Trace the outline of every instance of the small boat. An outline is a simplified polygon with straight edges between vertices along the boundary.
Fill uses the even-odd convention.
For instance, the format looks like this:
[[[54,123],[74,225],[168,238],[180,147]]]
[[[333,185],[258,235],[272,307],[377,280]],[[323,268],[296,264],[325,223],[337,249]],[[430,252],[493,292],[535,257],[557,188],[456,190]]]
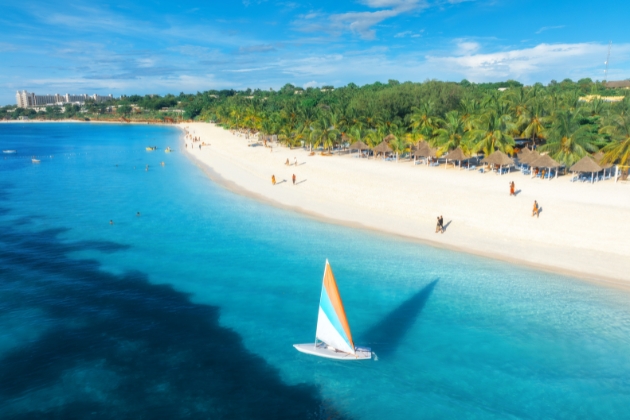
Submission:
[[[371,359],[372,353],[370,348],[354,346],[350,328],[333,273],[327,259],[325,268],[320,300],[315,343],[295,344],[294,346],[299,352],[321,357],[340,360],[360,360]]]
[[[173,151],[172,150],[170,147],[166,147],[165,152],[165,153],[169,153]]]
[[[42,162],[38,159],[32,158],[32,163],[39,163]]]
[[[150,147],[146,147],[147,152],[148,151],[152,151],[157,150],[157,147],[155,146],[148,146]]]
[[[3,150],[3,153],[9,154],[16,153],[16,150]]]

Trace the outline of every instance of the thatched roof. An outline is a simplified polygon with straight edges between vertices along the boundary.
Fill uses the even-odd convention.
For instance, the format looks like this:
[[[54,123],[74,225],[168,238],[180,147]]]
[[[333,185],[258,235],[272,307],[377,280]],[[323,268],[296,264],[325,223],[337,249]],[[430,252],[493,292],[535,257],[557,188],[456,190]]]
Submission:
[[[392,140],[396,139],[396,137],[392,134],[390,134],[386,136],[383,140],[384,142],[388,142],[388,143]]]
[[[572,166],[570,167],[570,171],[575,172],[598,172],[602,170],[602,168],[589,156],[585,156],[580,160]]]
[[[449,152],[445,157],[448,160],[455,160],[459,161],[468,159],[471,157],[466,155],[460,147],[457,148]]]
[[[385,153],[392,152],[391,146],[386,142],[384,141],[372,149],[374,153]]]
[[[498,150],[482,159],[482,163],[487,163],[495,165],[505,166],[514,164],[513,160],[503,152]]]
[[[517,156],[518,156],[519,160],[521,160],[521,161],[527,156],[531,154],[532,152],[529,148],[525,147],[526,148],[521,149]]]
[[[623,81],[610,81],[605,83],[606,88],[630,88],[630,80],[625,80]]]
[[[593,158],[597,164],[601,166],[604,169],[608,169],[612,167],[614,165],[610,163],[603,164],[602,161],[604,157],[604,153],[600,151],[600,152],[595,153],[595,155],[593,155]]]
[[[370,148],[364,143],[365,142],[360,141],[356,141],[350,145],[349,149],[352,150],[366,150]]]
[[[428,143],[423,141],[419,145],[417,149],[413,154],[416,157],[437,157],[437,149],[431,148]]]
[[[521,163],[530,164],[534,161],[538,159],[541,155],[536,151],[535,150],[522,157],[518,156]]]
[[[529,164],[533,167],[544,168],[554,168],[562,166],[562,165],[551,158],[550,156],[546,155],[541,155],[539,158]]]

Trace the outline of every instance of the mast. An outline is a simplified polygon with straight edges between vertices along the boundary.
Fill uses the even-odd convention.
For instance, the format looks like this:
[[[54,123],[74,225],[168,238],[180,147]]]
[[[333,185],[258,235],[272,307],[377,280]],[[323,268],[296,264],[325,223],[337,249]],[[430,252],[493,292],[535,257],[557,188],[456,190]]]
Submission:
[[[612,45],[612,41],[609,42],[607,57],[605,64],[606,65],[605,70],[604,81],[604,85],[606,84],[607,80],[607,76],[609,65],[610,54]]]

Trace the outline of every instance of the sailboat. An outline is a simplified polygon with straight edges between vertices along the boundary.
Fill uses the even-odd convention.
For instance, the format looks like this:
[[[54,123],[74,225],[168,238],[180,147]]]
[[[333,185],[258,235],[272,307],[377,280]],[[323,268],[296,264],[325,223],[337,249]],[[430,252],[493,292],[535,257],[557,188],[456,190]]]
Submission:
[[[301,352],[312,355],[327,358],[343,360],[358,360],[371,359],[371,348],[354,346],[350,328],[336,282],[328,260],[326,261],[320,300],[315,343],[295,344],[294,347]]]

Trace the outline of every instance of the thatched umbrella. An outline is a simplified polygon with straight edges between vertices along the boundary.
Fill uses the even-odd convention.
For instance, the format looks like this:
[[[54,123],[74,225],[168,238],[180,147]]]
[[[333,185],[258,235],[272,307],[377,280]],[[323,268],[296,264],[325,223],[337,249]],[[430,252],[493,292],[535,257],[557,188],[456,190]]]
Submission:
[[[590,172],[591,174],[591,184],[594,180],[594,173],[600,172],[603,168],[598,165],[590,156],[585,156],[579,161],[572,166],[571,165],[570,171],[575,172],[587,173]]]
[[[462,147],[457,147],[457,148],[449,152],[445,157],[447,162],[449,161],[447,160],[459,161],[459,165],[461,169],[461,161],[469,159],[470,157],[465,154],[461,148]],[[445,167],[446,169],[446,164]]]
[[[384,154],[390,152],[392,152],[391,146],[385,141],[383,141],[372,149],[375,154],[379,153],[383,153]]]
[[[433,158],[437,157],[437,149],[431,148],[429,144],[427,142],[423,141],[418,146],[413,154],[414,156],[414,164],[415,162],[415,158],[422,157]]]
[[[527,156],[531,154],[532,152],[529,148],[525,147],[526,148],[521,149],[518,154],[517,156],[521,162],[526,156]]]
[[[533,150],[535,151],[531,151],[527,154],[522,157],[519,154],[519,159],[520,163],[529,165],[534,161],[538,159],[541,156],[537,151]]]
[[[509,166],[514,164],[513,160],[503,152],[498,150],[483,158],[481,162],[493,165],[498,165],[502,169],[503,166]]]
[[[359,153],[363,150],[367,150],[370,148],[365,143],[359,140],[357,141],[356,141],[349,146],[349,150],[355,150],[355,149],[359,151]]]
[[[542,155],[537,159],[529,164],[533,168],[546,168],[550,170],[562,166],[561,164],[557,162],[547,155]],[[557,169],[556,171],[555,177],[557,177]]]
[[[390,132],[390,134],[386,136],[383,140],[383,141],[388,143],[392,140],[396,139],[396,137],[392,134]]]

